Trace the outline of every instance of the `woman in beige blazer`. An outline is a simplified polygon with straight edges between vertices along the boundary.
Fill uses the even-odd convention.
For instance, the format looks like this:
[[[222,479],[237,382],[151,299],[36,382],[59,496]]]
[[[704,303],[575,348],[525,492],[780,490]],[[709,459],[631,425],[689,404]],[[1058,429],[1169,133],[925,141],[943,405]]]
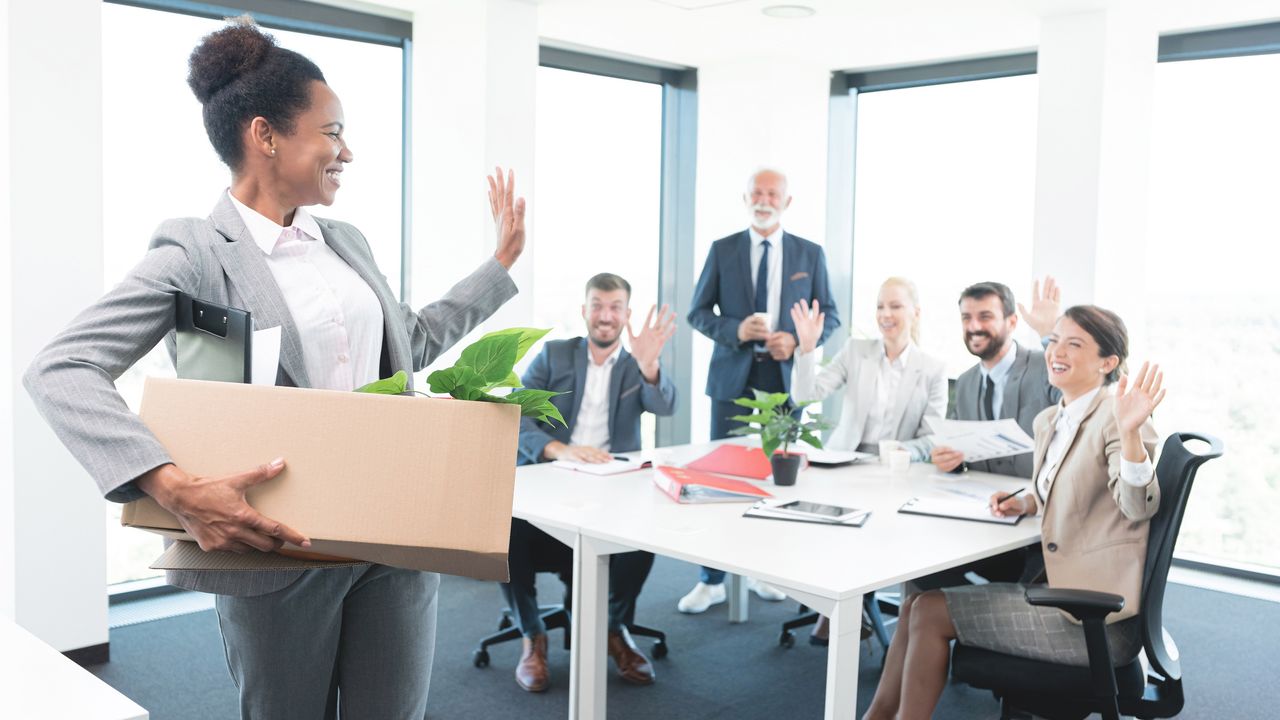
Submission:
[[[1048,585],[1113,593],[1125,597],[1124,609],[1107,617],[1107,634],[1114,660],[1119,664],[1133,659],[1142,646],[1136,617],[1145,562],[1149,520],[1158,511],[1160,496],[1151,458],[1157,438],[1149,417],[1164,397],[1160,368],[1146,364],[1131,381],[1122,372],[1128,349],[1127,330],[1118,315],[1092,305],[1069,308],[1057,322],[1044,355],[1050,383],[1062,391],[1061,402],[1042,411],[1035,420],[1034,492],[1013,497],[992,495],[992,512],[996,515],[1042,514],[1042,543]],[[992,583],[925,592],[904,604],[877,693],[865,718],[929,718],[946,681],[950,640],[1027,658],[1083,666],[1089,665],[1083,632],[1067,615],[1053,608],[1030,606],[1019,583]]]
[[[878,295],[875,317],[881,337],[875,340],[851,338],[831,362],[819,369],[816,350],[825,320],[816,300],[811,307],[801,300],[790,310],[799,341],[792,371],[791,394],[796,402],[818,401],[844,388],[841,418],[827,445],[835,449],[877,452],[880,440],[908,441],[928,434],[925,418],[943,418],[947,404],[947,384],[942,363],[917,347],[920,310],[917,289],[908,279],[892,277],[883,282]]]

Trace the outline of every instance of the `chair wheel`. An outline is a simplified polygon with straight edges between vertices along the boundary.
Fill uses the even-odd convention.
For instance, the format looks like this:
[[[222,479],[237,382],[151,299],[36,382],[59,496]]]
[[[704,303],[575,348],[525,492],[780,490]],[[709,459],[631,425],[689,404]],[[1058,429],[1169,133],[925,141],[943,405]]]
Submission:
[[[668,654],[668,645],[663,641],[659,641],[652,647],[652,652],[654,659],[660,659],[665,658]]]
[[[501,619],[498,626],[499,631],[507,629],[513,625],[512,619],[508,616],[504,615]]]
[[[490,656],[486,649],[477,649],[473,654],[473,665],[477,668],[485,668],[489,666],[490,662]]]
[[[779,645],[787,649],[794,647],[795,641],[794,634],[790,631],[784,630],[779,638]]]

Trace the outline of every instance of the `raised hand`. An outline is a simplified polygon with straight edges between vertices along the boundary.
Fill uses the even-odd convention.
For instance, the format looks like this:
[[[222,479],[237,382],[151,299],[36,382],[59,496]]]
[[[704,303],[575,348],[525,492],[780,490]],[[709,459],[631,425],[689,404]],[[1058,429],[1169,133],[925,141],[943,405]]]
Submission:
[[[495,167],[495,175],[488,177],[490,207],[497,231],[497,249],[494,256],[508,271],[523,251],[525,243],[525,232],[524,219],[526,206],[524,198],[515,198],[514,172],[509,170],[504,181],[502,167]]]
[[[825,313],[820,311],[818,299],[814,299],[811,306],[806,305],[804,300],[798,301],[790,310],[796,332],[800,352],[807,354],[815,350],[823,329],[825,321]]]
[[[669,306],[664,304],[655,319],[654,315],[656,306],[651,306],[638,335],[634,333],[629,322],[627,328],[630,350],[642,374],[649,383],[655,382],[658,377],[659,360],[663,347],[676,330],[675,313],[669,310]]]
[[[1042,338],[1051,334],[1054,325],[1061,313],[1060,301],[1061,297],[1061,290],[1052,276],[1046,276],[1042,290],[1040,281],[1036,280],[1033,286],[1033,297],[1031,309],[1018,302],[1018,309],[1029,326],[1035,330]]]
[[[1114,412],[1117,423],[1122,433],[1135,433],[1150,416],[1164,398],[1165,391],[1162,387],[1163,375],[1158,366],[1144,363],[1138,373],[1132,380],[1126,375],[1122,374],[1118,382],[1114,402]]]

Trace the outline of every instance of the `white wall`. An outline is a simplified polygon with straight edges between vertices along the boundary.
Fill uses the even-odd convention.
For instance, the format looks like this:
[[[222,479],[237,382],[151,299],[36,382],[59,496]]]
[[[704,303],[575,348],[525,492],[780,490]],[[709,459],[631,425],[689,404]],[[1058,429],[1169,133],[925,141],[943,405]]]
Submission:
[[[0,470],[0,508],[12,513],[12,564],[0,560],[0,588],[18,623],[61,651],[107,642],[103,503],[92,483],[38,415],[17,379],[35,353],[80,310],[100,295],[103,275],[101,225],[102,164],[100,0],[68,0],[57,3],[8,3],[6,56],[8,88],[4,130],[9,152],[7,196],[10,204],[2,234],[8,244],[1,285],[14,300],[3,304],[1,327],[11,343],[3,348],[6,386],[1,427],[14,461]],[[157,148],[138,148],[139,153],[163,151]],[[0,521],[0,533],[10,520]]]
[[[14,618],[15,594],[15,567],[14,506],[9,500],[14,497],[13,419],[14,374],[13,367],[13,309],[17,304],[13,291],[12,256],[12,234],[6,231],[10,227],[9,138],[9,52],[0,50],[0,619]],[[0,3],[0,46],[7,49],[9,32],[9,3]]]
[[[698,105],[695,243],[695,280],[699,275],[712,241],[746,228],[750,220],[742,200],[751,172],[764,165],[785,171],[794,201],[783,217],[784,229],[820,244],[825,242],[827,195],[827,135],[830,68],[801,61],[763,58],[708,65],[698,68]],[[704,391],[712,346],[711,340],[694,332],[691,439],[696,442],[709,438],[710,402]],[[690,310],[680,308],[682,318]]]

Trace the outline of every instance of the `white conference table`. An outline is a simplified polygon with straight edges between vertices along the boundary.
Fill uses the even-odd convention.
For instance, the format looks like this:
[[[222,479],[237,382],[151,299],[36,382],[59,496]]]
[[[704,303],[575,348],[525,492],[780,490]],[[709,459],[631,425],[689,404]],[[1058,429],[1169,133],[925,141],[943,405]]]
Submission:
[[[150,716],[147,711],[9,619],[0,616],[0,718],[19,720],[145,720]]]
[[[872,510],[870,517],[861,529],[741,517],[748,503],[677,504],[652,483],[653,469],[602,477],[542,464],[517,469],[513,515],[527,520],[575,549],[569,718],[576,720],[606,717],[608,559],[611,554],[639,549],[756,578],[778,587],[794,599],[830,617],[825,718],[850,718],[856,715],[860,631],[863,594],[1039,541],[1039,519],[1025,518],[1015,526],[901,514],[896,511],[907,499],[956,480],[926,464],[913,464],[907,473],[897,474],[875,462],[835,468],[810,468],[801,472],[795,487],[763,486],[774,495]],[[682,465],[706,454],[714,444],[661,448],[644,455],[659,464]],[[992,491],[1011,490],[1027,483],[1001,475],[966,473],[962,481],[986,484]],[[739,590],[734,599],[745,600],[745,591]]]

